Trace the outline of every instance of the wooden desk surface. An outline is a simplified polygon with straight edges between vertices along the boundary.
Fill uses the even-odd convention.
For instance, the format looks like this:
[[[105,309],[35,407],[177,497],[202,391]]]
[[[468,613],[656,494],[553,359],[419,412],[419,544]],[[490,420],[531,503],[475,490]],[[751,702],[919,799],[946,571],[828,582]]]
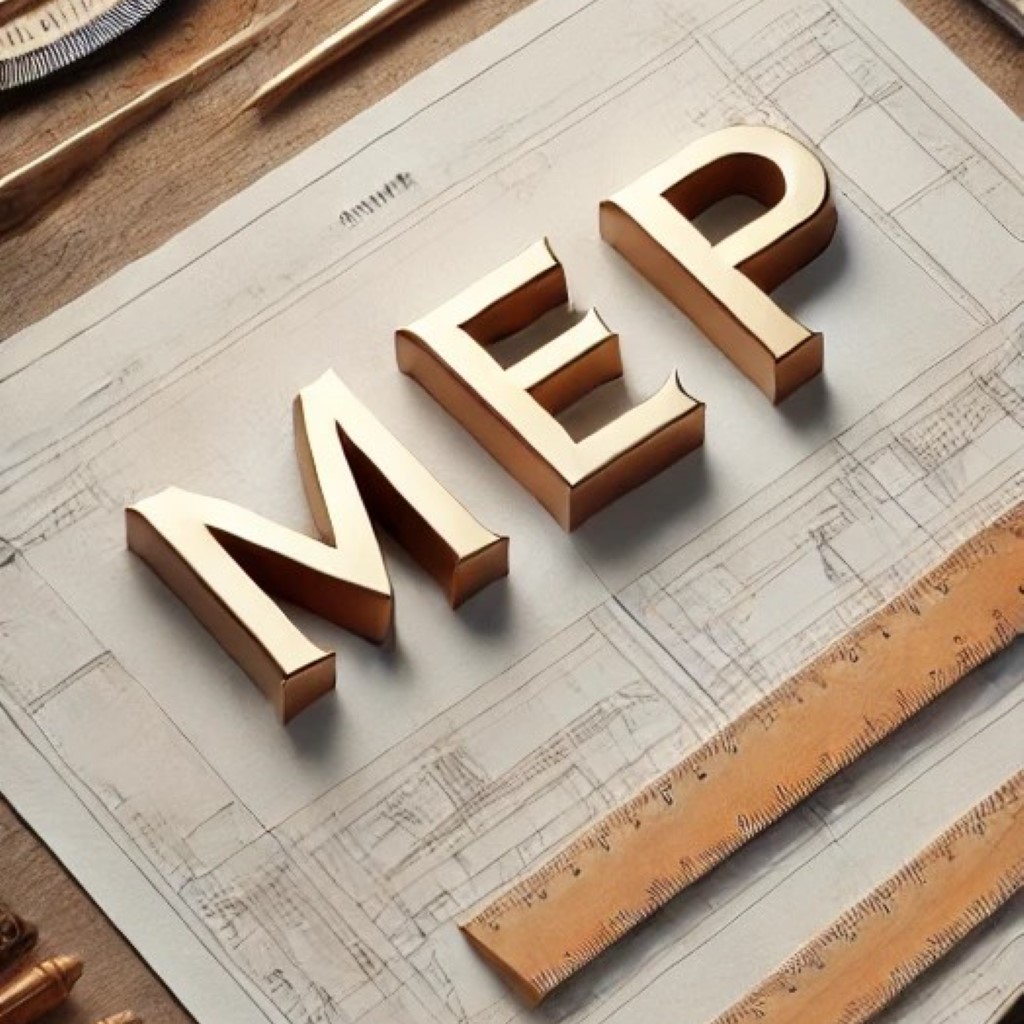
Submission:
[[[132,260],[148,252],[238,190],[385,95],[440,58],[526,5],[530,0],[435,0],[335,73],[263,124],[253,115],[230,121],[230,115],[259,83],[366,4],[366,0],[302,0],[287,32],[202,92],[176,106],[122,142],[96,168],[71,186],[60,201],[0,241],[0,339],[49,313]],[[81,72],[27,95],[0,100],[0,173],[7,172],[190,61],[244,25],[253,14],[272,10],[277,0],[174,0],[147,24]],[[69,1005],[48,1019],[55,1024],[86,1024],[130,1006],[151,1022],[183,1023],[190,1019],[56,861],[0,799],[0,897],[41,926],[43,956],[73,950],[85,958],[88,968]],[[1024,45],[972,0],[905,0],[908,6],[1016,111],[1024,115]]]
[[[72,184],[55,205],[0,241],[0,340],[52,311],[134,259],[146,253],[280,162],[301,150],[449,52],[525,6],[530,0],[433,0],[265,122],[253,113],[230,120],[255,87],[363,6],[369,0],[300,0],[289,28],[206,89],[181,102],[122,142],[94,169]],[[139,93],[146,86],[183,67],[246,24],[253,15],[275,9],[282,0],[173,0],[105,57],[78,73],[21,97],[0,99],[0,172],[8,172]],[[975,0],[907,0],[910,7],[1019,113],[1024,113],[1024,47]]]

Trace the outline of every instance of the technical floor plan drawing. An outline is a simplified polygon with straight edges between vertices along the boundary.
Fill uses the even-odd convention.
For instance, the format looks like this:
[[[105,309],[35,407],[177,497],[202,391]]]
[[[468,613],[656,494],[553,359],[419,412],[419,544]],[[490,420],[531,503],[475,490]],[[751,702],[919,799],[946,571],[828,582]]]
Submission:
[[[893,0],[741,0],[737,3],[542,0],[76,303],[0,345],[0,786],[200,1020],[319,1024],[710,1021],[1017,769],[1024,759],[1024,654],[1018,644],[978,671],[530,1012],[465,943],[458,922],[722,726],[1024,494],[1024,130]],[[311,529],[291,442],[290,401],[330,367],[481,521],[511,537],[511,576],[453,612],[393,544],[383,544],[396,592],[397,641],[381,650],[301,612],[294,619],[320,646],[338,650],[338,691],[282,729],[236,665],[124,547],[123,506],[173,484],[228,499],[294,528]],[[708,407],[706,447],[569,536],[395,366],[393,332],[547,233],[568,271],[576,307],[596,306],[621,337],[626,381],[615,398],[648,396],[672,368]],[[835,190],[840,229],[831,250],[776,292],[780,303],[825,335],[825,376],[775,410],[686,321],[598,239],[597,203],[700,134],[735,123],[776,124],[821,154]],[[1019,979],[1024,913],[1019,897],[880,1018],[887,1024],[987,1024]],[[398,180],[387,203],[362,209],[363,198]]]

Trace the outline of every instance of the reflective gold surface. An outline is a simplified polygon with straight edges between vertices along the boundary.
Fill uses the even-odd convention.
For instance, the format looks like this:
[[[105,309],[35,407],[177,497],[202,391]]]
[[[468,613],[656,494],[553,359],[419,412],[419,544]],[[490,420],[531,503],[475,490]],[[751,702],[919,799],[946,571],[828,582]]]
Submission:
[[[822,371],[823,336],[803,326],[780,309],[766,294],[824,250],[834,235],[837,217],[824,166],[805,146],[776,129],[758,126],[730,127],[699,139],[600,205],[601,235],[687,315],[775,403]],[[713,245],[691,221],[716,202],[734,195],[747,195],[768,208],[763,214]]]
[[[297,452],[314,519],[324,542],[289,529],[230,502],[171,488],[126,509],[128,547],[146,561],[269,697],[284,722],[335,686],[335,656],[310,642],[268,595],[288,600],[372,641],[382,642],[391,630],[393,611],[391,586],[367,506],[444,588],[453,606],[507,572],[507,540],[482,528],[381,425],[331,372],[299,394],[295,406]]]
[[[391,587],[375,541],[369,551],[357,541],[339,549],[286,528],[232,503],[171,488],[126,509],[128,544],[177,595],[265,693],[284,722],[335,686],[335,656],[310,642],[268,596],[268,591],[376,641],[385,638],[391,625]],[[345,534],[365,537],[356,522]]]
[[[73,956],[58,956],[42,962],[17,974],[0,987],[0,1020],[5,1024],[32,1024],[65,1001],[82,974],[84,966],[80,958]]]
[[[410,552],[417,562],[441,584],[452,607],[456,607],[486,585],[508,574],[508,538],[488,531],[392,436],[331,370],[312,385],[302,390],[295,403],[296,448],[307,496],[319,532],[326,543],[337,544],[339,528],[351,534],[355,524],[357,543],[368,551],[377,547],[363,508]]]
[[[704,406],[685,393],[674,373],[654,396],[623,414],[577,443],[553,416],[598,386],[623,375],[618,341],[593,310],[579,324],[506,370],[485,348],[528,327],[543,314],[568,302],[565,272],[545,240],[534,245],[427,316],[395,335],[399,368],[414,378],[544,505],[565,530],[571,530],[618,497],[653,476],[703,442]]]

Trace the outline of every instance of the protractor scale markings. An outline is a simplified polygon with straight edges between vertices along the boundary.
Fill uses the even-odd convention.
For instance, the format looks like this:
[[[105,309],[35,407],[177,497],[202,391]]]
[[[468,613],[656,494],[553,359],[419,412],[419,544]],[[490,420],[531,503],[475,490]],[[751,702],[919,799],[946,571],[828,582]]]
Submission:
[[[0,0],[0,90],[15,88],[43,78],[88,55],[131,29],[159,7],[164,0]]]

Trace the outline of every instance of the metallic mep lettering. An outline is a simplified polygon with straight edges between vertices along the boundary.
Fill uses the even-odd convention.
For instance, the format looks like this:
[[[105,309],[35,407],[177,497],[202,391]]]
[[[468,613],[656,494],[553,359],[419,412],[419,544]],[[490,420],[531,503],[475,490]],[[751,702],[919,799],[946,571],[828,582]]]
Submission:
[[[824,166],[808,149],[782,132],[768,127],[743,126],[728,128],[701,138],[600,205],[600,234],[680,309],[774,402],[779,402],[822,370],[823,335],[809,330],[782,311],[766,294],[827,248],[835,232],[837,216]],[[711,243],[691,221],[715,203],[734,195],[746,195],[769,207],[763,214],[717,243]]]
[[[508,572],[508,539],[482,527],[372,415],[331,371],[301,392],[295,402],[296,447],[304,485],[320,540],[290,530],[232,503],[171,488],[126,509],[128,542],[264,690],[285,722],[335,685],[335,656],[313,645],[272,601],[273,593],[377,643],[393,628],[393,592],[370,516],[388,530],[442,587],[452,608]],[[674,371],[657,393],[577,442],[555,417],[597,388],[624,375],[618,338],[591,309],[574,326],[505,369],[486,348],[529,327],[545,314],[569,302],[565,272],[545,239],[395,336],[399,367],[425,387],[568,531],[703,443],[705,405],[685,393]],[[771,128],[729,128],[700,140],[601,205],[601,234],[685,311],[776,402],[822,369],[822,338],[785,315],[765,293],[827,247],[837,224],[825,170],[806,148]],[[717,244],[710,243],[690,221],[719,199],[736,194],[752,195],[770,209]]]
[[[395,335],[399,368],[414,378],[544,505],[565,530],[572,530],[621,495],[644,482],[704,442],[704,406],[684,392],[674,372],[656,394],[577,443],[554,416],[602,384],[623,376],[618,336],[611,333],[595,311],[590,311],[580,323],[505,370],[485,348],[528,327],[544,314],[568,301],[566,274],[545,240],[536,244],[425,317]]]
[[[264,691],[284,722],[335,686],[335,656],[310,642],[268,596],[270,592],[373,641],[382,642],[391,630],[393,611],[392,588],[368,512],[379,513],[383,524],[443,586],[454,605],[507,572],[507,540],[482,528],[378,422],[331,372],[299,394],[295,405],[297,451],[313,515],[324,541],[293,531],[230,502],[171,488],[126,509],[128,547],[142,557]]]
[[[408,550],[415,560],[441,585],[453,609],[493,581],[508,575],[508,538],[488,531],[408,452],[351,393],[334,372],[328,371],[318,381],[302,390],[295,402],[296,447],[307,498],[322,539],[332,544],[340,543],[335,524],[342,509],[346,534],[354,524],[363,535],[359,542],[380,561],[380,554],[365,514],[355,517],[352,510],[363,508]]]

